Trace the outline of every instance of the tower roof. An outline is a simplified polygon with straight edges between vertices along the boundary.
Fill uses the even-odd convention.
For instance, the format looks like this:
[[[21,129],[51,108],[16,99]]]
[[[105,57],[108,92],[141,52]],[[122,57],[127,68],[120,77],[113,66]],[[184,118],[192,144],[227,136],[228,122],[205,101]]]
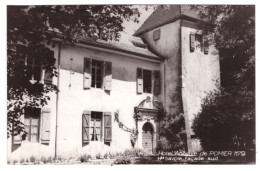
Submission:
[[[195,19],[199,19],[198,12],[191,10],[189,5],[170,5],[164,6],[160,5],[162,6],[158,6],[156,10],[150,15],[142,25],[134,34],[134,36],[140,36],[140,35],[153,29],[161,26],[165,24],[167,24],[183,17],[189,18],[194,20]]]

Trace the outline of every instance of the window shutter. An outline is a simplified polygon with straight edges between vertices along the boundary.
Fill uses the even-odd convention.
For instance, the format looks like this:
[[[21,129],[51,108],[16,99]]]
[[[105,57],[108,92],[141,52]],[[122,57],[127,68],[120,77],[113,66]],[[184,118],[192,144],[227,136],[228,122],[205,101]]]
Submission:
[[[44,84],[52,84],[52,75],[51,77],[52,73],[51,72],[47,72],[45,69],[44,76]]]
[[[142,68],[137,68],[137,92],[138,94],[142,94],[143,90],[143,72]]]
[[[83,83],[84,89],[90,89],[91,85],[91,59],[86,57],[84,59],[84,68],[83,73],[84,71],[83,76]]]
[[[195,33],[190,33],[190,51],[193,52],[194,52],[195,48]]]
[[[84,111],[82,117],[82,139],[83,143],[85,143],[89,142],[90,138],[89,137],[90,124],[91,116],[91,111]]]
[[[104,112],[104,140],[105,142],[109,142],[112,141],[112,127],[111,123],[112,125],[111,118],[111,112]]]
[[[53,76],[51,71],[47,71],[45,68],[42,73],[42,77],[44,81],[44,84],[52,84],[52,80]],[[48,54],[49,57],[54,57],[54,51],[49,51]]]
[[[111,91],[112,89],[112,62],[109,62],[105,61],[105,80],[104,89],[108,91]]]
[[[49,109],[44,109],[42,110],[41,123],[41,143],[44,144],[49,144],[50,140],[50,124],[51,110]]]
[[[204,47],[204,54],[208,54],[209,50],[209,46],[208,37],[206,36],[203,37]]]
[[[159,70],[155,70],[154,73],[154,92],[153,90],[154,94],[155,95],[161,94],[160,93],[160,71]]]

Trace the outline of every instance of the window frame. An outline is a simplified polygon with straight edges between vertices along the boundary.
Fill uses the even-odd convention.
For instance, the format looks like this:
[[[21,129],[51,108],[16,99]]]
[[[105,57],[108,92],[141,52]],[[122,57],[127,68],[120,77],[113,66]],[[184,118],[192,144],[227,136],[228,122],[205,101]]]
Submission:
[[[203,35],[199,33],[195,33],[195,50],[197,51],[201,51],[202,53],[204,48],[203,39]],[[200,44],[200,47],[198,47],[198,44]],[[199,42],[201,43],[198,43]]]
[[[152,70],[144,69],[142,69],[143,71],[142,70],[143,74],[143,93],[151,93],[149,94],[153,93],[153,83],[152,85],[153,79],[153,75],[151,74],[153,74]],[[149,71],[150,75],[150,82],[149,80],[150,87],[150,91],[146,91],[146,89],[145,89],[147,85],[146,85],[148,80],[147,79],[145,72],[148,73]]]
[[[18,60],[23,62],[25,67],[28,69],[26,72],[30,77],[28,77],[29,79],[30,80],[42,83],[43,84],[52,84],[52,81],[48,81],[45,77],[46,73],[46,69],[43,69],[43,60],[41,59],[40,58],[39,65],[35,64],[35,59],[37,59],[33,56],[34,57],[30,57],[28,47],[29,46],[19,43],[18,42],[17,47],[19,46],[22,47],[26,49],[26,52],[23,60],[19,59]],[[39,70],[39,79],[35,79],[35,75],[34,72],[35,68],[38,68]],[[52,50],[50,50],[53,54],[55,57],[55,52]],[[16,52],[19,57],[18,53],[20,52],[16,51]],[[31,58],[31,64],[29,61]]]
[[[26,137],[22,139],[25,142],[39,143],[40,141],[40,135],[41,131],[40,133],[41,127],[41,109],[39,108],[27,108],[25,111],[24,116],[24,123],[25,127],[27,126],[29,127],[29,131],[27,132]],[[38,115],[37,113],[38,117],[37,115],[38,122],[37,125],[38,123],[37,134],[37,139],[36,141],[32,141],[32,140],[31,136],[32,137],[31,133],[32,121],[33,118],[31,114],[26,112],[26,110],[38,110]],[[25,120],[28,119],[29,117],[29,125],[26,125],[25,122],[26,122]],[[30,115],[29,116],[27,119],[26,115]],[[28,136],[28,140],[27,138]]]
[[[89,136],[90,136],[89,141],[94,142],[96,142],[101,141],[102,143],[103,135],[103,112],[93,111],[91,111],[90,120],[90,125],[89,129],[90,127]],[[100,126],[98,127],[96,127],[96,121],[99,120],[100,122]],[[100,129],[100,133],[98,134],[96,132],[96,128],[99,128]],[[98,135],[99,135],[100,139],[98,141],[97,136]],[[92,120],[94,120],[94,125],[92,125]],[[100,115],[100,117],[97,117],[97,115]],[[93,128],[93,134],[91,131]],[[94,115],[94,117],[91,116]],[[93,136],[93,141],[92,139]]]
[[[91,83],[90,87],[93,88],[99,89],[103,89],[104,82],[103,78],[104,80],[104,61],[92,58],[91,61]],[[100,70],[100,81],[97,81],[98,76],[97,71],[99,68]],[[100,82],[100,87],[97,86],[97,82]],[[96,65],[99,63],[100,63],[100,67]],[[93,75],[95,76],[94,81],[93,79]],[[94,70],[95,73],[93,73],[93,68]],[[93,65],[95,62],[95,66]]]

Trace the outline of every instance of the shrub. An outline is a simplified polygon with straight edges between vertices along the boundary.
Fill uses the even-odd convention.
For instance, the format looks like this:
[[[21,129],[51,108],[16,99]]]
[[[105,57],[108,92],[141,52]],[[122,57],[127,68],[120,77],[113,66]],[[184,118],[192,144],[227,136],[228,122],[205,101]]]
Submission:
[[[47,163],[47,159],[45,157],[41,157],[41,160],[44,164]]]
[[[80,159],[81,162],[85,162],[90,161],[88,160],[92,157],[89,155],[84,154],[86,155],[82,155],[81,154]]]
[[[30,157],[30,162],[34,163],[36,160],[37,159],[33,156]]]
[[[14,160],[13,163],[14,164],[18,163],[18,160]]]
[[[114,163],[115,164],[131,164],[130,158],[126,157],[120,157],[119,159],[118,157]]]
[[[96,159],[101,159],[102,158],[100,153],[99,152],[96,156]]]
[[[225,89],[221,89],[221,91],[212,92],[207,95],[203,102],[201,111],[195,118],[193,122],[193,129],[195,134],[201,141],[202,146],[205,151],[210,150],[247,150],[255,148],[254,142],[255,138],[255,121],[254,98],[254,94],[249,94],[251,93],[244,94],[238,89],[233,90]]]
[[[21,158],[20,163],[24,163],[25,161],[25,159],[22,159]]]
[[[45,162],[49,163],[52,163],[53,160],[52,157],[48,157],[47,161]]]

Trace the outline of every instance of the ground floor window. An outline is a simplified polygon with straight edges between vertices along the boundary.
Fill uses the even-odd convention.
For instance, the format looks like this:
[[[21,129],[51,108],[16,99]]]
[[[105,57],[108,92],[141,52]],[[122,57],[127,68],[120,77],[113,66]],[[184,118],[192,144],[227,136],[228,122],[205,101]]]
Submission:
[[[24,120],[25,130],[27,134],[26,133],[25,139],[26,141],[35,142],[39,142],[39,136],[40,120],[41,112],[40,108],[27,108],[26,110],[25,108]]]
[[[101,141],[102,125],[102,112],[91,112],[91,116],[90,131],[90,137],[91,141]]]

